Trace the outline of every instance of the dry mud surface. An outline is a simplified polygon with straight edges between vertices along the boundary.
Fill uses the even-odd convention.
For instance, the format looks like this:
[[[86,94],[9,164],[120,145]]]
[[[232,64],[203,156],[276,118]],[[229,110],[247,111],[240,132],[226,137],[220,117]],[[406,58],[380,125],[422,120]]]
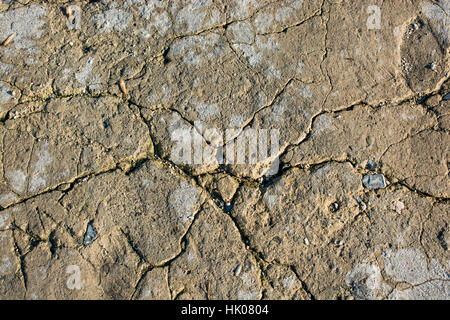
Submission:
[[[0,52],[0,299],[450,299],[449,167],[450,93],[449,71],[450,0],[345,1],[333,0],[260,1],[252,0],[190,0],[6,1],[0,4]],[[279,151],[266,163],[180,162],[174,150],[173,132],[180,129],[200,136],[201,146],[228,146],[245,134],[264,129],[278,134]],[[201,127],[224,131],[233,127],[235,135],[216,145]],[[276,163],[275,171],[268,176],[263,169]]]

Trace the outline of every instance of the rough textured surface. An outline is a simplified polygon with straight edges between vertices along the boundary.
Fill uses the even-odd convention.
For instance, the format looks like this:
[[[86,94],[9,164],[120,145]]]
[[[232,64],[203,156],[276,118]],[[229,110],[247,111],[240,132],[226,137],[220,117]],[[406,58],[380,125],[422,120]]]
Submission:
[[[185,0],[7,1],[0,3],[0,218],[0,299],[450,299],[450,185],[449,181],[450,121],[450,0],[349,1],[331,0],[235,1]],[[250,150],[243,162],[220,162],[221,152],[242,139],[264,138],[264,132],[277,132],[264,142],[278,142],[278,149],[265,161]],[[187,164],[175,150],[174,132],[182,131],[181,140],[191,135],[198,138],[197,145],[211,152]],[[220,139],[210,129],[230,133]],[[246,150],[232,152],[238,159]]]

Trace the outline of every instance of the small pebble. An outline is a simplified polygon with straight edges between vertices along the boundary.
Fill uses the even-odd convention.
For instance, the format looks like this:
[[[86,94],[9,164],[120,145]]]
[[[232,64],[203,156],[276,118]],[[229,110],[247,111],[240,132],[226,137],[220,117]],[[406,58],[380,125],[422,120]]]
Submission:
[[[372,175],[365,175],[362,179],[362,183],[365,188],[370,189],[376,189],[385,188],[386,186],[384,175],[380,174],[374,174]]]
[[[94,227],[93,227],[91,222],[89,223],[88,223],[86,231],[84,236],[84,240],[83,242],[85,246],[93,242],[96,236],[97,236],[97,232]]]
[[[377,164],[376,162],[372,160],[368,160],[366,165],[366,169],[373,171],[377,168]]]
[[[405,208],[405,204],[404,206],[403,202],[399,201],[396,201],[392,203],[391,209],[397,212],[397,214],[401,214],[403,209]]]

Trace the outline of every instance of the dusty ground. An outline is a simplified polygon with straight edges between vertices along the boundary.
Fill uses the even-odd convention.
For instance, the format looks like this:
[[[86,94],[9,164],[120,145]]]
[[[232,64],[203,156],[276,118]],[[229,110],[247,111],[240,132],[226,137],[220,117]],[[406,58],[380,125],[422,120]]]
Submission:
[[[299,0],[295,1],[217,0],[166,1],[148,0],[50,1],[8,1],[0,4],[0,42],[9,39],[0,49],[0,143],[1,147],[0,202],[0,299],[450,299],[449,169],[450,91],[449,73],[450,1],[391,1]],[[203,134],[198,122],[221,131],[235,127],[236,135],[223,143],[228,145],[250,129],[276,129],[279,135],[278,165],[273,176],[264,175],[259,162],[239,165],[210,163],[184,164],[174,159],[172,133],[181,128]],[[204,134],[202,144],[213,144]]]

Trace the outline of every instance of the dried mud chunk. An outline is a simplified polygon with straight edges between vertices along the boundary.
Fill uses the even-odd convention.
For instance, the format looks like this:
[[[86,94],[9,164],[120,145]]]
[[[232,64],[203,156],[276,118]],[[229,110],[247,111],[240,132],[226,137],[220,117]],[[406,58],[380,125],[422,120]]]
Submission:
[[[443,203],[436,203],[429,212],[427,217],[424,217],[422,239],[423,247],[429,257],[430,256],[440,258],[441,264],[445,264],[446,260],[450,260],[450,228],[449,224],[450,218],[450,205]]]
[[[434,30],[433,31],[427,21],[416,17],[407,28],[402,40],[401,51],[401,58],[402,70],[408,84],[411,89],[416,92],[429,91],[434,90],[439,83],[446,75],[448,67],[448,56],[446,50],[448,50],[443,41],[438,38]]]
[[[0,82],[0,119],[1,119],[5,118],[7,114],[14,106],[17,102],[16,93],[14,89],[6,83],[1,81]]]
[[[428,280],[428,271],[425,256],[420,250],[401,249],[399,250],[387,250],[383,252],[384,268],[388,276],[392,276],[396,281],[405,282],[412,284],[419,284]]]
[[[312,119],[316,114],[320,112],[326,97],[326,92],[323,91],[323,86],[319,84],[304,84],[298,80],[293,80],[285,87],[283,91],[271,105],[257,113],[251,124],[251,128],[257,129],[262,128],[269,130],[277,130],[279,135],[279,148],[281,150],[288,145],[297,143],[301,138],[305,137]]]
[[[352,196],[362,190],[360,177],[349,163],[335,163],[331,162],[317,168],[310,174],[296,168],[288,171],[265,190],[263,195],[259,190],[248,187],[242,187],[235,201],[235,206],[231,212],[254,248],[261,252],[267,261],[276,261],[286,264],[295,264],[307,246],[304,242],[305,237],[314,246],[320,246],[332,240],[333,234],[337,232],[359,212],[358,205]],[[338,200],[341,209],[333,214],[329,210],[329,206]]]
[[[24,262],[27,285],[27,299],[96,299],[103,297],[102,292],[98,286],[98,276],[89,263],[83,259],[79,253],[73,249],[65,248],[58,249],[53,253],[45,243],[41,243],[29,253],[25,257]]]
[[[374,161],[370,159],[369,159],[366,164],[366,169],[371,170],[369,171],[373,171],[377,168],[378,164]]]
[[[283,300],[292,299],[305,300],[310,298],[306,292],[303,289],[301,281],[298,279],[293,271],[287,267],[283,266],[275,265],[271,265],[267,267],[264,273],[266,277],[267,283],[265,286],[264,296],[263,294],[264,299],[276,300],[285,299]]]
[[[449,101],[449,51],[449,0],[381,1],[372,4],[360,1],[290,0],[179,0],[173,1],[111,0],[68,3],[12,0],[0,2],[0,41],[16,36],[0,52],[0,299],[18,298],[39,299],[309,299],[448,299],[450,291],[448,135],[450,126]],[[260,180],[260,165],[207,165],[208,155],[198,165],[178,165],[173,152],[177,145],[171,136],[178,128],[190,133],[203,129],[236,129],[230,142],[244,129],[279,131],[277,155],[283,157],[277,176]],[[375,185],[367,177],[377,174],[380,179]],[[119,78],[125,81],[122,94],[118,84]],[[204,146],[212,139],[205,134]],[[385,188],[384,178],[393,184]]]
[[[143,76],[135,86],[136,90],[130,85],[130,95],[142,106],[152,109],[164,107],[174,109],[184,118],[198,127],[202,126],[204,130],[211,128],[222,130],[232,127],[239,128],[252,117],[252,114],[266,103],[269,99],[279,88],[278,84],[274,85],[265,84],[258,73],[254,73],[244,67],[242,63],[229,48],[225,38],[222,34],[210,33],[205,35],[191,36],[176,40],[171,47],[167,57],[172,61],[167,64],[145,69]]]
[[[201,185],[207,188],[212,195],[216,198],[222,199],[225,203],[224,204],[225,206],[230,205],[233,197],[239,187],[238,181],[234,178],[225,174],[214,174],[216,175],[211,175],[200,177]]]
[[[384,270],[387,276],[391,277],[395,281],[409,284],[406,289],[396,288],[389,296],[390,299],[448,299],[448,295],[450,291],[450,277],[448,268],[443,267],[437,260],[433,259],[428,262],[424,253],[420,250],[413,248],[402,248],[397,250],[392,250],[388,249],[383,252],[382,256],[384,263]]]
[[[188,229],[204,198],[200,190],[190,183],[175,175],[168,168],[161,169],[155,163],[145,162],[127,176],[119,171],[97,176],[82,184],[76,186],[60,200],[66,211],[53,216],[55,220],[65,222],[73,232],[79,243],[82,243],[87,223],[92,221],[99,236],[107,235],[116,227],[120,228],[134,248],[140,253],[145,261],[154,266],[162,264],[174,256],[181,250],[179,242]],[[87,249],[99,241],[95,240]]]
[[[248,299],[252,300],[261,298],[261,289],[259,279],[259,270],[252,256],[246,250],[240,238],[239,232],[233,225],[232,221],[222,213],[211,207],[207,207],[202,211],[189,232],[186,251],[170,265],[169,280],[172,292],[181,294],[177,298],[184,299]],[[240,272],[235,272],[238,266],[241,266]]]
[[[10,223],[10,217],[8,213],[3,212],[1,213],[0,214],[0,230],[4,230],[7,229]]]
[[[439,118],[439,127],[444,130],[448,132],[450,132],[450,115],[444,115]]]
[[[448,300],[450,292],[450,284],[448,280],[432,280],[427,282],[420,285],[409,288],[401,291],[396,289],[389,295],[388,299],[395,300]]]
[[[19,259],[15,252],[14,245],[15,241],[13,231],[10,230],[0,231],[0,300],[11,299],[23,299],[25,295],[25,288],[23,274],[21,275]]]
[[[350,287],[352,297],[359,299],[377,299],[384,298],[392,291],[400,294],[391,294],[388,298],[396,299],[407,296],[409,285],[420,285],[432,279],[436,280],[448,278],[448,267],[447,262],[450,256],[441,247],[437,235],[448,219],[448,205],[441,203],[432,203],[430,199],[402,189],[391,191],[384,189],[376,193],[370,193],[367,200],[368,206],[365,216],[348,226],[341,236],[346,243],[340,253],[341,260],[335,262],[346,270],[346,285]],[[405,204],[401,215],[391,209],[392,204],[399,201]],[[403,283],[393,291],[389,288],[396,283]],[[348,270],[346,264],[352,264]],[[440,290],[440,296],[445,291]],[[418,239],[417,234],[422,235]]]
[[[329,7],[329,18],[326,22],[328,31],[327,38],[327,58],[323,61],[334,87],[328,98],[326,106],[333,108],[337,106],[349,106],[359,101],[366,101],[372,105],[384,100],[396,100],[411,94],[401,77],[401,69],[399,65],[399,38],[395,31],[404,23],[412,18],[417,9],[412,1],[402,1],[401,5],[395,1],[387,1],[376,3],[370,3],[358,1],[335,1],[329,4],[325,4],[325,8]],[[376,21],[376,13],[368,11],[371,5],[377,5],[381,13],[380,24],[371,29],[368,25],[374,17]]]
[[[70,182],[81,175],[105,170],[115,166],[121,161],[132,162],[147,155],[151,142],[146,125],[125,105],[120,103],[118,99],[109,97],[95,98],[76,97],[67,99],[54,99],[41,108],[41,112],[30,114],[26,117],[18,119],[6,121],[3,145],[4,150],[10,150],[3,154],[4,173],[8,189],[21,196],[32,195],[39,193],[49,188],[54,188],[64,182]]]
[[[436,118],[425,111],[422,107],[405,103],[399,106],[392,106],[388,105],[375,108],[359,105],[351,110],[338,113],[322,114],[314,120],[310,137],[298,146],[294,147],[291,151],[292,155],[290,159],[286,157],[281,159],[282,162],[289,161],[291,165],[318,163],[322,162],[326,159],[350,159],[361,168],[367,167],[370,162],[369,170],[374,170],[374,161],[377,167],[381,167],[380,159],[389,146],[397,142],[407,135],[413,135],[437,123]],[[395,121],[386,121],[389,119],[395,119]],[[409,158],[402,158],[405,162]]]
[[[0,253],[0,276],[4,276],[10,274],[14,274],[18,269],[18,265],[14,250],[14,245],[13,232],[10,230],[6,230],[4,231],[0,231],[0,242],[1,246]]]
[[[191,137],[193,128],[191,124],[182,118],[178,113],[164,110],[157,110],[153,111],[148,109],[143,109],[142,112],[143,117],[149,122],[149,127],[154,145],[156,154],[163,159],[169,159],[176,163],[181,162],[180,158],[185,157],[190,161],[192,161],[192,153],[187,156],[183,154],[179,155],[173,150],[181,134],[182,137],[187,136]],[[180,131],[180,135],[176,134]]]
[[[232,49],[240,56],[242,61],[251,69],[259,72],[266,83],[285,83],[288,79],[295,78],[299,79],[305,83],[319,82],[325,80],[321,71],[320,66],[323,50],[322,45],[326,30],[321,17],[313,17],[305,20],[303,24],[295,25],[291,28],[287,28],[282,32],[274,34],[258,34],[260,28],[253,26],[247,22],[239,22],[231,24],[227,31],[226,35],[230,42]],[[261,13],[257,16],[260,18],[260,27],[264,28],[263,24],[268,23],[268,21],[263,21],[273,15]],[[314,30],[314,32],[309,32],[306,30]]]
[[[435,238],[438,230],[429,226],[442,225],[448,214],[444,213],[448,206],[442,205],[434,205],[429,199],[401,189],[395,191],[383,189],[375,193],[368,193],[366,198],[367,206],[365,214],[361,215],[334,235],[335,239],[343,240],[343,245],[336,249],[329,244],[319,248],[311,246],[300,258],[296,269],[308,288],[317,298],[326,299],[341,297],[361,299],[383,299],[391,292],[394,282],[402,282],[405,278],[410,281],[428,279],[444,279],[448,254],[444,252]],[[423,268],[426,262],[413,259],[414,267],[408,260],[402,258],[403,254],[398,249],[408,248],[406,256],[410,253],[422,252],[413,256],[417,258],[424,258],[423,249],[433,262],[433,267]],[[405,208],[400,215],[390,208],[395,201],[401,201],[405,204]],[[384,253],[392,258],[395,268],[385,263],[382,257]],[[398,278],[386,282],[386,273],[395,271]],[[423,231],[421,224],[423,220],[427,221],[426,226]],[[423,247],[417,234],[422,234]],[[415,270],[408,277],[409,267]],[[428,216],[424,216],[424,212],[429,212]],[[385,272],[384,267],[390,269]]]
[[[380,268],[375,264],[360,263],[352,270],[347,273],[345,281],[347,285],[351,288],[351,292],[354,298],[358,299],[367,300],[372,300],[382,296],[382,293],[380,283],[382,279]]]
[[[19,241],[17,244],[19,248],[22,252],[27,252],[34,243],[31,242],[42,239],[48,239],[57,226],[57,224],[49,217],[49,213],[55,214],[62,214],[63,210],[58,203],[56,199],[61,195],[58,191],[53,193],[48,193],[35,198],[32,198],[20,204],[15,205],[3,210],[0,214],[5,216],[5,227],[11,228],[15,230],[16,235],[25,236],[27,240],[23,243]]]

